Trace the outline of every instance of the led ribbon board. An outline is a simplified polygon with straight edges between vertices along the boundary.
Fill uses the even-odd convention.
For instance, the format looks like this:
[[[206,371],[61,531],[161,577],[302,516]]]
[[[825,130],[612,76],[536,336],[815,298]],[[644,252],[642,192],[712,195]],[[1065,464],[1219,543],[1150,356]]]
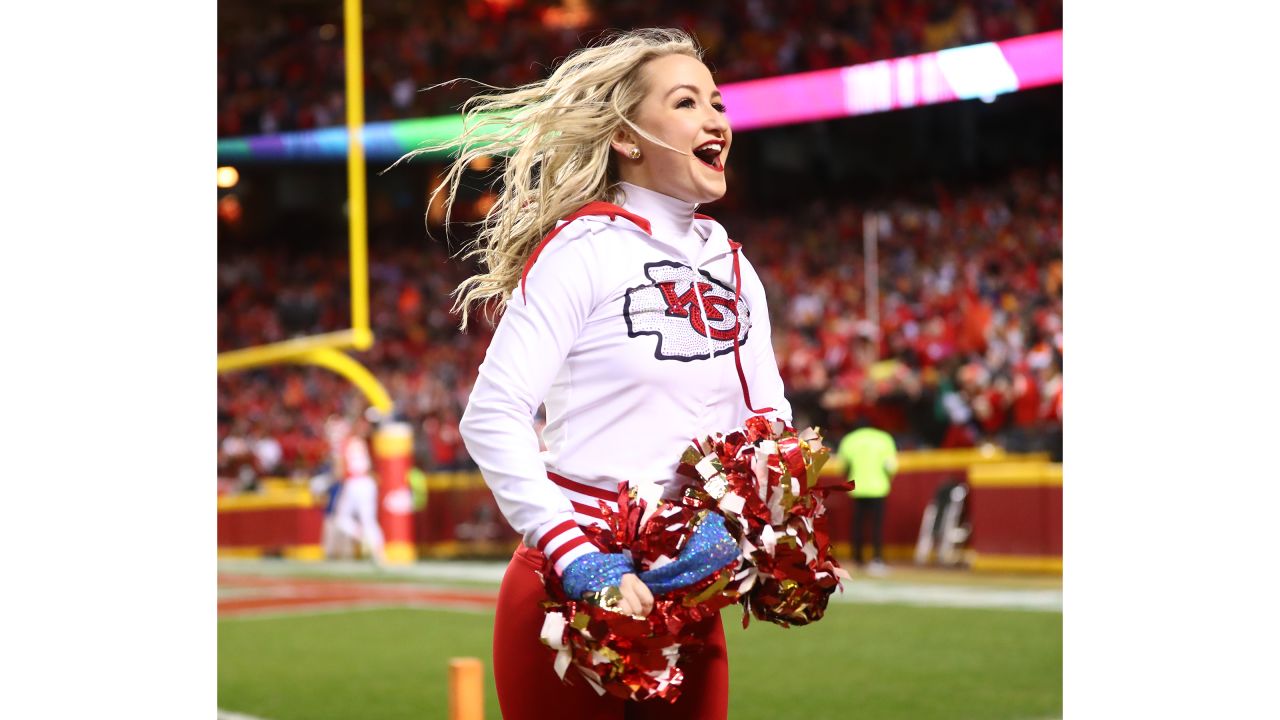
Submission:
[[[720,85],[732,127],[738,131],[868,114],[976,98],[985,98],[1062,82],[1062,30],[844,67]],[[320,129],[218,140],[218,162],[339,160],[346,156],[346,128],[333,127]],[[438,144],[457,136],[462,130],[462,116],[455,115],[365,124],[364,139],[368,158],[390,161],[425,144]]]

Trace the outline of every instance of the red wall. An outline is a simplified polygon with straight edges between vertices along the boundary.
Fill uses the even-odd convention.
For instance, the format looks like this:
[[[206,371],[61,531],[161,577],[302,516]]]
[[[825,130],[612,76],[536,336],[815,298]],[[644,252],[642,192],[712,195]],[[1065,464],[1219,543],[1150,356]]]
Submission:
[[[291,546],[320,544],[323,515],[321,507],[283,507],[258,509],[226,510],[218,512],[218,546],[230,548],[247,547],[261,548],[265,550],[280,549]]]
[[[1062,486],[1043,486],[985,487],[980,485],[974,487],[969,497],[969,510],[973,531],[970,543],[972,549],[982,554],[1030,556],[1062,556]]]
[[[499,512],[496,502],[486,485],[475,487],[433,491],[429,493],[427,506],[414,514],[414,537],[417,545],[428,545],[457,540],[464,542],[471,541],[506,541],[505,545],[512,547],[520,541],[520,535],[513,531]],[[470,533],[470,537],[459,537],[460,532]]]

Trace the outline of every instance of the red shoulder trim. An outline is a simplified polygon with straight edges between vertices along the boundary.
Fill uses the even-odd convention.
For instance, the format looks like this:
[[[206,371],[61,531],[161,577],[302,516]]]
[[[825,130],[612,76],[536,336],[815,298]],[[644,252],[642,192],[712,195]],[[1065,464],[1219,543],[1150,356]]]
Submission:
[[[587,216],[607,216],[612,220],[620,216],[625,218],[639,227],[647,234],[651,234],[651,224],[644,218],[639,216],[611,203],[600,201],[595,201],[585,205],[564,218],[564,223],[560,225],[547,234],[535,249],[526,263],[521,278],[521,291],[527,303],[527,293],[525,286],[527,276],[534,263],[544,248],[564,227],[577,218]]]
[[[704,214],[698,213],[694,213],[694,219],[703,219],[708,220],[715,221],[714,218]]]
[[[626,218],[638,226],[648,234],[652,234],[651,225],[648,220],[611,203],[600,201],[595,201],[588,204],[566,217],[565,221],[570,221],[579,217],[595,215],[608,215],[612,220],[619,216]]]

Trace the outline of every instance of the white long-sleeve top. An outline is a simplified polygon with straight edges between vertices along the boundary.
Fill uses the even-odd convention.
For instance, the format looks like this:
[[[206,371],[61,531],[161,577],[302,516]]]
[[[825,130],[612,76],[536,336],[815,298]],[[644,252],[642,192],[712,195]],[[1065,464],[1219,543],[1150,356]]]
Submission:
[[[650,481],[663,485],[674,483],[681,454],[694,438],[739,427],[753,413],[744,396],[764,415],[792,420],[774,355],[765,292],[753,267],[738,250],[741,291],[735,306],[734,254],[737,248],[717,221],[694,213],[694,205],[623,182],[624,204],[592,203],[558,224],[535,251],[493,335],[459,427],[464,441],[509,524],[531,545],[547,553],[559,573],[576,558],[595,550],[578,526],[602,523],[599,500],[615,506],[619,481]],[[542,452],[533,425],[534,414],[545,401],[547,423],[541,437],[547,449]],[[734,336],[738,338],[742,380],[735,363]]]

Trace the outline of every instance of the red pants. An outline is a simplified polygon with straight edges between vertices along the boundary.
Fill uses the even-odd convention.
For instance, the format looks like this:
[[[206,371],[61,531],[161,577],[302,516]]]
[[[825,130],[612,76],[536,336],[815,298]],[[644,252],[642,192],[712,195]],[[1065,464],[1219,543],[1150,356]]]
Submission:
[[[727,717],[728,671],[724,632],[719,615],[708,625],[707,644],[702,650],[681,661],[684,677],[678,700],[673,704],[659,698],[643,702],[626,702],[608,695],[599,695],[573,666],[569,667],[563,681],[553,669],[554,652],[540,641],[540,632],[545,614],[539,603],[547,599],[543,582],[537,571],[542,568],[543,556],[539,551],[522,546],[515,553],[503,579],[498,600],[494,632],[493,669],[503,720],[536,720],[570,718],[577,720],[642,720],[661,718],[665,720],[723,720]]]

